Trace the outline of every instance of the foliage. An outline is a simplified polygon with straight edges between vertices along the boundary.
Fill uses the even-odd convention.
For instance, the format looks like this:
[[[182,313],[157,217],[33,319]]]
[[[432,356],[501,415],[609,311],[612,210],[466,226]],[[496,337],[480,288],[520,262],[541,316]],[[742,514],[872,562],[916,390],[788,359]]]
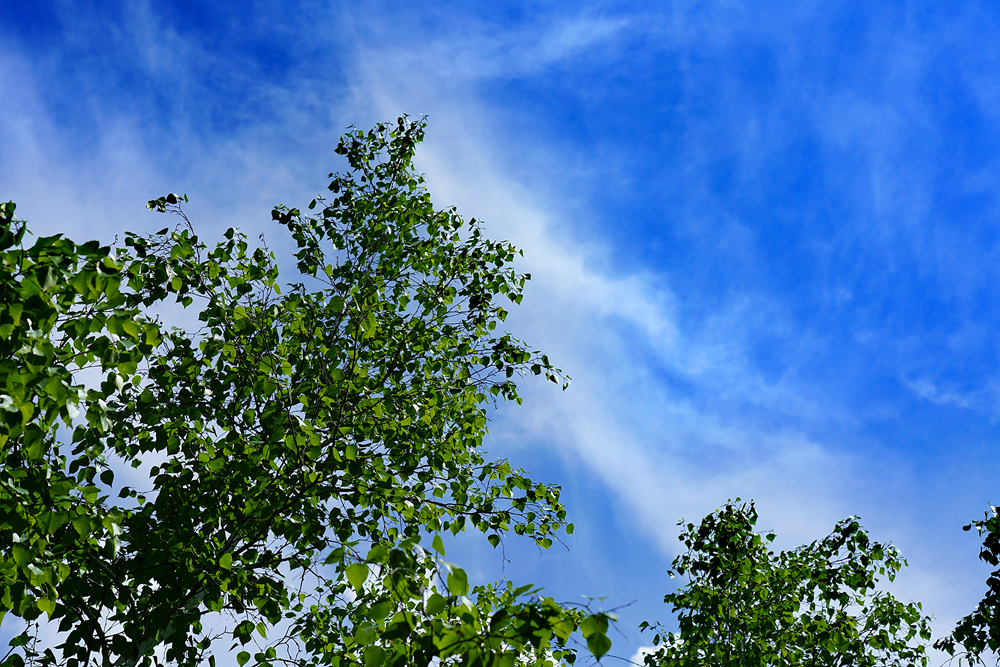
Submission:
[[[965,657],[970,664],[975,663],[985,664],[982,656],[987,651],[995,653],[1000,652],[1000,569],[995,569],[987,579],[987,592],[974,611],[960,620],[952,634],[936,642],[934,647],[946,651],[953,656]],[[980,559],[995,567],[1000,566],[1000,518],[995,507],[991,507],[983,519],[962,527],[968,532],[974,525],[983,539],[983,544],[979,555]]]
[[[481,450],[491,401],[519,400],[515,379],[529,373],[565,383],[550,361],[499,329],[507,313],[500,302],[520,303],[526,276],[513,271],[514,247],[485,238],[478,223],[435,208],[411,162],[425,125],[401,117],[396,125],[348,131],[337,147],[350,169],[331,178],[329,200],[319,196],[308,207],[315,215],[279,206],[271,214],[295,239],[298,282],[281,285],[275,256],[231,228],[213,249],[201,242],[180,207],[187,198],[171,195],[150,201],[149,208],[181,215],[180,225],[149,236],[128,235],[123,249],[47,236],[25,248],[26,227],[5,204],[0,225],[0,456],[0,521],[2,608],[30,623],[2,665],[39,664],[92,665],[215,664],[213,640],[228,637],[239,664],[425,665],[430,664],[505,665],[574,661],[571,635],[579,629],[598,658],[607,651],[607,616],[557,604],[529,587],[470,586],[463,570],[444,562],[440,531],[481,530],[495,547],[510,530],[546,548],[567,525],[558,487],[535,483],[504,460],[488,461]],[[197,304],[198,330],[167,329],[150,314],[171,299],[186,307]],[[42,649],[37,639],[43,614],[65,634],[65,644]],[[135,467],[123,484],[113,471]]]
[[[775,535],[754,532],[758,516],[753,504],[730,504],[704,518],[698,527],[688,522],[680,538],[689,550],[674,560],[670,575],[688,575],[688,584],[664,598],[678,615],[680,633],[667,632],[657,623],[653,643],[659,648],[644,659],[649,666],[738,665],[744,667],[772,665],[927,665],[923,640],[930,640],[929,619],[921,614],[920,604],[904,604],[875,588],[880,574],[892,581],[905,562],[893,546],[873,542],[854,517],[840,522],[828,537],[790,551],[775,553],[767,547]]]

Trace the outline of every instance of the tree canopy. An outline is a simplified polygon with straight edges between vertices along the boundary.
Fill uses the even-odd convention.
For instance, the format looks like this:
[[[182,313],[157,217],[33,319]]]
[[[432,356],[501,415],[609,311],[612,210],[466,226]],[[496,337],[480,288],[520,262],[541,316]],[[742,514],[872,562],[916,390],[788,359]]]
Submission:
[[[304,211],[278,206],[271,215],[294,238],[297,275],[285,282],[274,254],[231,229],[213,246],[201,241],[181,207],[187,198],[171,195],[149,201],[149,209],[179,215],[177,226],[151,235],[128,234],[123,248],[50,236],[27,245],[28,231],[9,202],[0,209],[0,570],[0,610],[29,622],[2,665],[47,664],[120,666],[215,663],[214,651],[236,651],[238,664],[428,665],[536,665],[575,660],[575,631],[598,658],[609,650],[607,615],[556,603],[533,588],[505,582],[471,588],[464,570],[443,560],[442,532],[481,531],[494,546],[511,531],[547,548],[561,531],[572,532],[556,486],[537,483],[504,460],[486,459],[482,447],[491,402],[520,401],[515,381],[526,374],[566,383],[548,359],[501,329],[509,307],[520,302],[527,277],[513,270],[514,246],[486,238],[475,219],[467,223],[452,209],[436,209],[411,161],[425,125],[402,117],[394,124],[345,133],[336,150],[349,164]],[[173,301],[197,311],[198,329],[168,328],[153,315],[160,304]],[[65,641],[54,648],[37,643],[42,620],[57,626]],[[115,471],[131,466],[140,482],[122,483]]]
[[[688,550],[674,559],[670,575],[688,576],[687,584],[663,598],[678,616],[679,632],[668,632],[660,624],[641,624],[654,630],[653,644],[658,649],[644,658],[649,667],[725,666],[758,667],[801,665],[829,667],[848,666],[927,665],[925,642],[930,639],[929,618],[923,615],[919,603],[902,604],[890,594],[875,589],[880,575],[892,581],[905,562],[893,546],[874,542],[854,517],[838,522],[830,536],[792,550],[775,553],[768,547],[776,535],[754,532],[758,516],[753,503],[740,504],[738,499],[704,518],[699,525],[687,523],[680,538]]]

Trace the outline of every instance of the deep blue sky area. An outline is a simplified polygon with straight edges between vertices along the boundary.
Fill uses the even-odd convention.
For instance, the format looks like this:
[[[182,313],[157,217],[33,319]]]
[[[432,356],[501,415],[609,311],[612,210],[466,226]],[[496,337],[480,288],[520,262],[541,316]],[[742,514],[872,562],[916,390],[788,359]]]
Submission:
[[[996,450],[1000,426],[1000,7],[990,2],[487,2],[363,3],[303,1],[282,3],[88,2],[0,2],[0,200],[13,199],[35,230],[110,241],[127,230],[153,231],[163,222],[143,209],[146,200],[172,190],[190,195],[189,214],[206,240],[234,224],[282,254],[291,247],[268,215],[273,204],[304,206],[342,166],[331,151],[345,127],[427,114],[429,132],[417,159],[436,203],[486,221],[487,233],[511,240],[526,251],[520,268],[533,274],[523,305],[510,315],[510,330],[546,352],[575,379],[567,393],[526,381],[524,407],[502,406],[494,415],[487,450],[562,486],[578,532],[548,554],[512,541],[506,569],[488,544],[471,536],[456,540],[448,553],[483,580],[504,576],[537,582],[566,599],[607,595],[607,607],[636,601],[621,611],[621,656],[631,657],[643,642],[634,629],[639,620],[670,617],[661,603],[665,571],[677,551],[677,519],[696,520],[733,497],[756,498],[762,521],[786,548],[823,536],[843,517],[858,514],[876,539],[896,542],[911,564],[892,587],[900,597],[922,601],[941,636],[985,591],[976,538],[960,529],[1000,499]]]

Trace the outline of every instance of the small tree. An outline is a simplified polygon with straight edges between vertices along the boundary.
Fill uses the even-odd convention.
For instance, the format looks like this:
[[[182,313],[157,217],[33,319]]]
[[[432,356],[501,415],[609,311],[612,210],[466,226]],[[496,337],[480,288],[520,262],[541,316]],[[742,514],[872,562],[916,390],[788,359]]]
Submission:
[[[983,657],[985,652],[1000,653],[1000,569],[995,569],[987,579],[987,589],[986,593],[973,612],[961,619],[951,635],[937,641],[935,647],[961,659],[965,658],[969,664],[985,664]],[[984,541],[978,557],[996,568],[1000,564],[1000,518],[996,507],[992,507],[983,519],[963,527],[964,531],[969,531],[975,526]],[[995,662],[1000,665],[1000,658]]]
[[[311,215],[279,206],[271,215],[296,241],[297,279],[282,285],[274,256],[231,229],[212,249],[198,239],[175,194],[149,201],[149,209],[180,214],[181,225],[150,236],[128,235],[124,249],[48,236],[25,248],[26,229],[8,202],[0,213],[0,608],[30,623],[2,665],[43,664],[126,666],[158,664],[158,647],[172,664],[214,664],[213,641],[228,637],[239,663],[297,665],[545,664],[575,658],[566,640],[579,628],[598,657],[608,650],[606,617],[559,605],[530,587],[470,586],[463,570],[439,560],[445,553],[438,533],[477,529],[495,546],[510,530],[546,548],[567,525],[558,487],[535,483],[504,460],[486,460],[482,450],[490,401],[519,399],[514,379],[528,373],[564,382],[547,358],[500,330],[508,303],[519,303],[527,276],[513,271],[514,247],[485,238],[478,223],[434,207],[411,161],[425,125],[402,118],[394,125],[347,132],[336,149],[350,164],[347,173],[330,176],[330,198],[310,202]],[[199,330],[166,329],[149,312],[168,298],[198,309]],[[148,471],[149,483],[133,488],[115,480],[114,461]],[[38,622],[44,614],[67,637],[60,647],[39,646]],[[79,375],[84,368],[100,372],[98,383],[84,387]]]
[[[704,518],[698,527],[688,522],[679,538],[689,550],[674,560],[670,575],[687,575],[687,585],[663,598],[678,616],[679,633],[668,632],[659,624],[653,624],[655,652],[646,656],[645,663],[651,667],[707,665],[753,667],[796,665],[834,666],[927,665],[924,642],[930,639],[929,619],[922,615],[920,604],[904,604],[875,588],[880,574],[892,581],[905,562],[894,547],[873,542],[854,517],[840,522],[828,537],[796,549],[775,554],[767,546],[776,536],[754,532],[758,516],[753,504],[730,504]]]

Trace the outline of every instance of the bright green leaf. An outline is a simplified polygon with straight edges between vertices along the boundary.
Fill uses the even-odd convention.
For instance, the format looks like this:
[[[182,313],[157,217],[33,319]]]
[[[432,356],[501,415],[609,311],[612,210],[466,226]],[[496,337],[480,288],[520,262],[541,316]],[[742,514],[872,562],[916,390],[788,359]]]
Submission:
[[[431,616],[436,616],[446,605],[447,599],[436,592],[431,594],[427,601],[425,609],[426,613]]]
[[[349,582],[359,593],[362,589],[363,585],[366,581],[369,574],[369,566],[365,563],[354,563],[348,566],[346,573]]]
[[[20,544],[14,544],[11,549],[11,552],[14,560],[18,567],[22,568],[26,568],[31,561],[31,556],[29,550]]]
[[[447,586],[450,593],[457,596],[466,595],[468,591],[468,579],[465,571],[459,568],[453,568],[447,577]]]
[[[91,526],[91,520],[86,516],[82,516],[73,517],[72,524],[81,537],[87,537],[90,533],[92,529]]]

